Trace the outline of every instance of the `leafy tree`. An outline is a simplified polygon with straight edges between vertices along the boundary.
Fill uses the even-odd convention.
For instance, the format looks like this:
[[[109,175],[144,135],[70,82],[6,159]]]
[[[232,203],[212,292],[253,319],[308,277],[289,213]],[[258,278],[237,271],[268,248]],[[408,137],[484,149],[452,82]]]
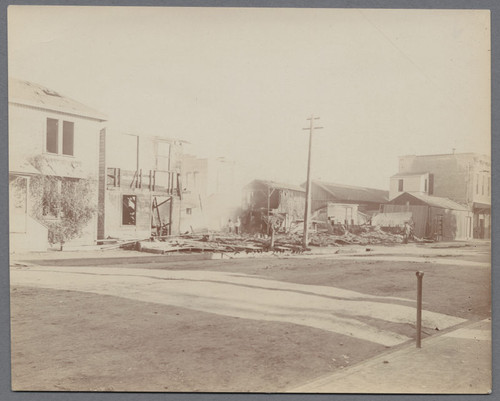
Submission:
[[[77,179],[60,177],[41,174],[31,178],[30,187],[30,195],[32,207],[31,211],[34,218],[48,228],[48,239],[51,244],[60,244],[62,250],[64,243],[81,236],[84,229],[97,211],[97,203],[95,199],[95,179]],[[31,162],[37,167],[40,159],[35,159]]]

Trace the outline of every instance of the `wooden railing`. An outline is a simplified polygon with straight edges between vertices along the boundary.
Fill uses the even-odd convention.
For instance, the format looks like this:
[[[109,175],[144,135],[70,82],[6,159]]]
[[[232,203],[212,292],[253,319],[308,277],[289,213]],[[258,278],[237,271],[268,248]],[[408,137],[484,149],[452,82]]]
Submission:
[[[107,181],[106,185],[107,189],[116,188],[132,188],[150,190],[148,191],[163,193],[171,195],[180,195],[178,173],[174,171],[156,170],[143,170],[141,169],[136,171],[130,170],[126,170],[110,167],[112,168],[107,168]]]

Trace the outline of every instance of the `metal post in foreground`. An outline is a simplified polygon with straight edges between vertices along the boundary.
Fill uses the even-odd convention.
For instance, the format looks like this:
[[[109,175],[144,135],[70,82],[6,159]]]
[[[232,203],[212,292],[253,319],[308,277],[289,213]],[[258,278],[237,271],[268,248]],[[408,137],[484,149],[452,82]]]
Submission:
[[[421,340],[422,318],[422,283],[424,274],[421,270],[416,272],[417,280],[417,321],[416,328],[417,332],[416,341],[416,347],[421,349]]]

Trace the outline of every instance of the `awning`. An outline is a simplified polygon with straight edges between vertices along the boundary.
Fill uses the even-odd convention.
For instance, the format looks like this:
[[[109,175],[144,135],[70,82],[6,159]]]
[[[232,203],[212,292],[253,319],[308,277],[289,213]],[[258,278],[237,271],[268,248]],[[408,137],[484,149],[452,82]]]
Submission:
[[[17,161],[9,160],[9,174],[22,175],[27,175],[29,176],[36,175],[40,174],[40,171],[36,169],[33,165],[26,161]]]
[[[60,160],[55,158],[51,159],[45,158],[40,158],[38,168],[42,174],[50,176],[64,177],[69,178],[75,178],[79,179],[88,178],[89,174],[84,171],[81,167],[80,163],[70,160]]]
[[[473,210],[475,213],[490,214],[491,212],[491,204],[487,204],[478,202],[473,202]]]

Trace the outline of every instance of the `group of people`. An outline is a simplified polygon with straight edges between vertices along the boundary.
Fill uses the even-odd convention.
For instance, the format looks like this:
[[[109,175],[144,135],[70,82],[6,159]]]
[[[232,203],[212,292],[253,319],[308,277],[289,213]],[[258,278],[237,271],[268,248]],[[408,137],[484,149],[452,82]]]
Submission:
[[[235,234],[240,234],[241,220],[239,216],[238,216],[236,220],[233,223],[232,219],[229,219],[227,224],[229,233],[233,233],[233,230]]]

